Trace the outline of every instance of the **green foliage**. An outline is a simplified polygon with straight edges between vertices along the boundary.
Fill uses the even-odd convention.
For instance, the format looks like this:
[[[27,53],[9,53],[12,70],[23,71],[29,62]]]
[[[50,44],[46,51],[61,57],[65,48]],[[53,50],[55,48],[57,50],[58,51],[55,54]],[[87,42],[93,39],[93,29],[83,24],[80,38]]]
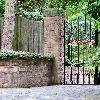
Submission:
[[[67,9],[65,8],[67,4],[68,5],[77,5],[79,2],[79,0],[44,0],[45,2],[45,6],[49,8],[57,8],[60,9],[58,8],[62,9]]]
[[[22,0],[22,2],[18,2],[17,5],[17,13],[18,13],[23,16],[30,18],[32,18],[36,20],[40,20],[43,19],[43,10],[49,8],[55,8],[59,10],[59,11],[63,11],[63,9],[66,17],[70,17],[71,19],[75,18],[74,19],[78,16],[81,16],[81,18],[83,14],[87,12],[87,14],[93,17],[96,21],[97,23],[97,21],[100,22],[100,1],[98,0],[97,1],[99,2],[97,2],[94,0]],[[3,16],[4,12],[4,1],[6,0],[0,0],[0,16]]]
[[[25,17],[25,18],[29,18],[37,21],[38,20],[42,20],[43,18],[43,13],[42,15],[38,9],[34,9],[33,11],[27,11],[21,9],[21,7],[18,11],[19,13],[18,14]]]
[[[41,12],[42,9],[41,6],[42,5],[41,2],[42,4],[41,0],[40,1],[36,0],[25,0],[21,3],[22,2],[18,2],[16,9],[16,13],[19,15],[23,16],[27,18],[31,18],[35,20],[42,20],[43,18],[43,14]]]
[[[0,17],[4,15],[4,8],[5,0],[0,0]]]
[[[95,27],[100,29],[100,0],[95,1],[97,0],[90,0],[90,2],[88,4],[87,9],[86,9],[88,14],[93,18],[95,19]]]
[[[93,74],[95,70],[95,67],[98,66],[99,70],[100,73],[100,47],[96,47],[98,48],[94,48],[93,52],[89,54],[88,61],[89,62],[85,65],[89,67],[87,67],[90,74],[91,72]]]
[[[89,14],[95,19],[99,21],[100,21],[100,2],[96,2],[96,1],[88,5],[87,10],[88,15]]]
[[[92,55],[90,55],[89,60],[89,64],[93,66],[100,66],[100,48],[98,47],[96,48],[95,49]]]
[[[27,52],[21,51],[16,51],[10,50],[10,51],[3,49],[1,50],[0,51],[0,57],[1,61],[3,58],[4,60],[9,59],[22,59],[26,60],[39,59],[46,59],[50,60],[54,59],[54,56],[53,55],[43,56],[40,54]]]

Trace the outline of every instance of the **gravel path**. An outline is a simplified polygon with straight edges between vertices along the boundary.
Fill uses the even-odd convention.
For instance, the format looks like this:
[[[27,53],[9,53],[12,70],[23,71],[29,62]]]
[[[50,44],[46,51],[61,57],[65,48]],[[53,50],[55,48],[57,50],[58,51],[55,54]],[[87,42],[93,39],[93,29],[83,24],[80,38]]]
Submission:
[[[13,89],[7,88],[8,89],[4,88],[1,88],[0,91],[0,100],[100,100],[100,86],[98,85],[99,86],[91,85],[83,85],[85,86],[81,85],[60,85],[56,86],[50,86],[38,87],[34,87],[27,89],[29,88],[11,88]]]

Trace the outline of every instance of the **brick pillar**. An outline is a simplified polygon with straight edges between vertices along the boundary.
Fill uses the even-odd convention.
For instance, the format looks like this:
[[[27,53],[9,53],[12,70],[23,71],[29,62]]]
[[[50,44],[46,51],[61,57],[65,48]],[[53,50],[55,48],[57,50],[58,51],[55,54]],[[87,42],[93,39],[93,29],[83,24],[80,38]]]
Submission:
[[[60,16],[51,16],[53,17],[48,16],[44,18],[44,53],[45,55],[52,54],[55,56],[55,65],[56,65],[54,69],[53,68],[55,77],[53,77],[53,79],[56,84],[60,84],[60,82],[63,78],[64,61],[64,36],[63,38],[64,34],[64,17]]]

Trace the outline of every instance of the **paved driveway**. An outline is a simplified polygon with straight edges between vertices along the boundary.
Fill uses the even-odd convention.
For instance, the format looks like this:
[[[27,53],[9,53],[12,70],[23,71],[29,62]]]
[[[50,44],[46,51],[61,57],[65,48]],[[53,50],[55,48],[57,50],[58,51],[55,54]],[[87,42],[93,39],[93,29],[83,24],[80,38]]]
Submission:
[[[11,88],[13,89],[7,88],[8,89],[4,88],[5,89],[1,88],[0,91],[0,100],[100,100],[100,86],[98,85],[99,86],[91,85],[83,85],[85,86],[81,85],[59,85],[57,86],[50,86],[38,87],[34,87],[27,89],[29,88]]]

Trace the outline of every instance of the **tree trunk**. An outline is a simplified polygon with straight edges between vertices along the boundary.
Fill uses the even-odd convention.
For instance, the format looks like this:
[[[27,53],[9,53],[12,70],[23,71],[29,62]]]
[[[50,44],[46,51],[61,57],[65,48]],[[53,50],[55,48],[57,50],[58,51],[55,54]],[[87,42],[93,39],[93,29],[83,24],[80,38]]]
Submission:
[[[13,37],[14,33],[15,19],[15,8],[16,0],[6,0],[5,3],[6,1],[5,6],[5,10],[4,21],[4,25],[3,32],[1,38],[2,39],[1,42],[1,49],[6,49],[11,50],[12,48]]]

